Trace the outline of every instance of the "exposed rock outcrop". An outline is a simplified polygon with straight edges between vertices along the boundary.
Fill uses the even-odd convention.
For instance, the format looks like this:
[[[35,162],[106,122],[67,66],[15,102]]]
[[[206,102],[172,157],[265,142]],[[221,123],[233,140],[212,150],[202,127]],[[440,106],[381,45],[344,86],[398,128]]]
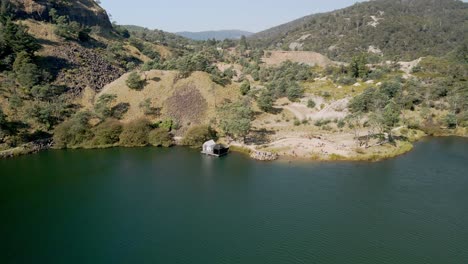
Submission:
[[[52,8],[56,9],[59,15],[67,15],[71,21],[75,21],[85,26],[91,26],[89,27],[97,26],[106,29],[111,29],[112,25],[105,10],[98,5],[94,0],[70,0],[66,1],[62,0],[10,0],[14,7],[13,8],[16,16],[20,18],[30,18],[41,21],[49,21],[50,17],[49,13]]]
[[[53,46],[49,51],[50,56],[44,59],[49,64],[48,68],[50,68],[54,71],[55,79],[55,83],[59,85],[66,85],[75,94],[80,94],[87,86],[97,92],[98,92],[106,85],[119,78],[125,71],[109,62],[99,49],[94,49],[86,48],[75,43],[67,43],[67,45]]]
[[[263,161],[273,161],[278,159],[279,158],[278,154],[273,153],[269,152],[259,151],[253,151],[250,155],[250,157],[256,160]]]

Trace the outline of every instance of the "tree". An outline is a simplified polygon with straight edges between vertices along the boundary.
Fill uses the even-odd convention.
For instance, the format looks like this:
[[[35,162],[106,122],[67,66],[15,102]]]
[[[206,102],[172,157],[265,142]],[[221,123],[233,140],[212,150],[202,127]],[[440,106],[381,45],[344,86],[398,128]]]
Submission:
[[[145,80],[143,80],[137,72],[131,72],[126,81],[127,86],[132,89],[136,90],[140,90],[144,88]]]
[[[37,65],[33,63],[30,54],[22,50],[17,56],[13,65],[13,70],[15,73],[17,81],[23,88],[31,89],[34,85],[38,84],[41,76],[41,73]]]
[[[220,127],[226,134],[231,136],[235,138],[240,138],[244,139],[250,130],[251,126],[251,121],[253,112],[252,111],[250,103],[248,100],[239,100],[241,101],[226,104],[220,107],[219,111]]]
[[[302,97],[304,92],[303,90],[297,82],[293,82],[287,86],[286,90],[286,94],[287,96],[290,101],[295,101]]]
[[[366,55],[362,54],[363,55],[353,57],[352,62],[351,61],[349,72],[350,72],[352,77],[357,78],[362,78],[367,77],[368,73],[369,73],[369,69],[367,66],[367,60]]]
[[[41,48],[41,47],[37,40],[27,32],[27,27],[23,25],[14,24],[9,18],[0,32],[0,39],[4,39],[3,40],[6,46],[4,50],[0,50],[0,57],[8,55],[12,53],[16,53],[25,52],[32,55]]]
[[[66,148],[75,147],[79,146],[86,141],[92,139],[92,134],[89,123],[90,117],[90,113],[86,112],[80,112],[68,120],[59,125],[55,129],[53,138],[54,142],[54,146],[58,148]]]
[[[139,119],[129,123],[125,125],[122,132],[120,136],[120,145],[130,147],[141,146],[146,146],[148,143],[148,135],[150,131],[150,125],[146,119]]]
[[[451,113],[448,113],[445,118],[445,122],[448,128],[452,129],[457,127],[458,126],[458,122],[457,117],[455,114]]]
[[[168,131],[168,130],[160,128],[156,128],[149,133],[149,143],[154,146],[159,147],[169,147],[173,145],[173,139],[171,135]]]
[[[122,133],[123,128],[122,124],[118,121],[113,119],[107,119],[107,120],[103,122],[93,129],[94,137],[92,141],[93,145],[99,146],[110,145],[114,144],[119,142],[120,138],[120,134]]]
[[[393,81],[389,82],[386,82],[382,83],[382,85],[380,89],[382,93],[383,93],[389,97],[389,98],[393,98],[398,95],[401,91],[402,87],[400,83]]]
[[[240,52],[243,53],[248,50],[249,46],[247,41],[246,36],[242,35],[239,43]]]
[[[214,130],[209,126],[205,125],[202,125],[198,126],[194,126],[189,129],[186,134],[182,141],[182,144],[187,146],[196,147],[201,147],[203,143],[209,140],[216,138],[216,134]]]
[[[240,91],[243,96],[244,94],[244,96],[248,94],[251,88],[250,82],[247,80],[246,80],[241,84],[240,89]]]
[[[0,109],[0,128],[4,127],[7,123],[7,119],[6,121],[7,116],[3,113],[2,109]]]
[[[258,96],[257,100],[257,104],[260,109],[265,112],[272,112],[273,108],[273,104],[274,100],[272,95],[270,92],[266,91],[262,91],[260,95]]]
[[[400,118],[400,113],[401,113],[400,109],[396,103],[392,100],[391,100],[384,109],[383,112],[383,121],[385,126],[388,131],[392,131],[390,130],[395,127],[395,125],[399,122]]]
[[[312,109],[316,107],[316,104],[314,100],[313,99],[309,99],[307,103],[307,107]]]

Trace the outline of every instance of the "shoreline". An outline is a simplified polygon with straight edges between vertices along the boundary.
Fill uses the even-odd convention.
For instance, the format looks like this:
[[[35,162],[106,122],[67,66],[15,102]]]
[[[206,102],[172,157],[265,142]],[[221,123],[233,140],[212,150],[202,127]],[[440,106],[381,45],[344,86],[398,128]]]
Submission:
[[[380,154],[364,153],[359,155],[349,156],[343,156],[335,154],[302,156],[280,155],[275,153],[271,153],[278,157],[273,160],[256,160],[266,162],[276,161],[281,162],[379,162],[395,158],[410,153],[414,148],[414,144],[433,138],[455,137],[458,138],[468,138],[468,135],[447,134],[431,135],[427,135],[423,136],[413,141],[405,141],[404,144],[394,148],[394,150],[390,152]],[[46,144],[37,144],[37,142],[32,142],[13,148],[1,151],[0,152],[0,159],[6,159],[38,153],[45,150],[56,149],[51,146],[50,141],[46,140],[40,143],[50,142]],[[231,145],[229,151],[243,155],[255,160],[251,155],[253,151],[263,152],[268,153],[265,151],[255,149],[256,145],[246,146],[248,145]],[[131,148],[152,147],[150,146],[134,146],[132,147],[116,145],[105,145],[107,146],[83,147],[69,148],[70,150],[79,149],[84,149],[91,150],[95,149],[122,148]],[[183,147],[185,146],[175,145],[177,147]]]

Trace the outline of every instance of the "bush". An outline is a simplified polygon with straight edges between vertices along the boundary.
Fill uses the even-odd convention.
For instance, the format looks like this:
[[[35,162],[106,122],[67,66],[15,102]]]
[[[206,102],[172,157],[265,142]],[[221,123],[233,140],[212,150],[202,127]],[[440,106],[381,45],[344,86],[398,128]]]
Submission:
[[[382,93],[386,95],[390,98],[393,98],[401,92],[402,87],[400,83],[391,81],[393,82],[384,82],[381,87],[380,89]]]
[[[66,148],[77,147],[86,141],[92,138],[92,134],[89,123],[90,114],[86,112],[82,112],[75,115],[75,116],[59,125],[55,129],[53,138],[55,147],[60,148]]]
[[[214,130],[209,126],[205,125],[201,125],[199,126],[195,126],[190,128],[187,132],[185,136],[182,141],[182,144],[187,146],[196,147],[200,147],[204,144],[203,143],[209,140],[216,138],[216,134]]]
[[[346,124],[344,120],[339,120],[337,123],[337,127],[340,128],[344,128]]]
[[[123,117],[128,111],[130,107],[130,104],[128,103],[120,103],[113,107],[112,106],[111,112],[111,116],[116,119],[122,119]]]
[[[94,138],[92,142],[92,144],[97,146],[110,145],[118,143],[120,139],[120,134],[121,134],[123,130],[123,126],[122,125],[119,121],[112,119],[108,119],[93,129],[94,134]]]
[[[327,125],[331,123],[331,120],[327,119],[320,119],[322,120],[318,120],[313,124],[318,127],[319,127]]]
[[[356,79],[352,77],[344,76],[345,77],[338,78],[336,81],[338,84],[347,85],[347,86],[352,85],[356,83]]]
[[[240,90],[241,94],[245,96],[246,95],[248,94],[251,88],[250,82],[247,80],[243,82],[240,88]]]
[[[112,110],[109,105],[113,102],[114,102],[117,97],[117,95],[113,94],[103,94],[98,98],[97,102],[94,107],[94,109],[97,115],[102,119],[108,118],[108,117],[112,116]]]
[[[152,107],[151,99],[147,98],[149,99],[146,99],[139,104],[139,106],[143,111],[145,115],[151,115],[156,116],[160,115],[161,108]]]
[[[270,112],[274,109],[273,106],[273,97],[269,92],[265,91],[263,91],[259,96],[257,99],[257,103],[259,108],[263,111],[266,112]]]
[[[303,96],[303,89],[295,82],[294,82],[287,87],[286,94],[289,100],[292,101],[296,101]]]
[[[131,122],[125,125],[122,132],[120,136],[120,145],[130,147],[139,146],[144,146],[148,145],[148,135],[150,131],[150,125],[146,119],[140,119]]]
[[[312,109],[316,107],[316,104],[314,100],[310,99],[309,99],[307,103],[307,107]]]
[[[452,129],[457,127],[458,119],[457,121],[457,116],[451,113],[449,114],[447,114],[445,118],[445,122],[448,128]]]
[[[20,52],[17,56],[14,62],[13,66],[13,70],[16,76],[17,81],[21,86],[25,88],[30,89],[35,85],[39,83],[41,75],[41,73],[37,65],[33,63],[31,57],[28,53],[24,52]]]
[[[159,147],[169,147],[173,145],[173,139],[171,135],[166,129],[159,128],[152,130],[149,134],[149,143],[154,146]]]
[[[131,72],[126,81],[127,86],[131,89],[138,90],[142,90],[144,87],[145,82],[140,76],[137,72]]]
[[[66,87],[64,86],[56,86],[48,84],[44,84],[46,85],[37,85],[32,88],[30,92],[32,96],[38,99],[43,100],[51,99],[58,96],[62,94],[66,91]]]

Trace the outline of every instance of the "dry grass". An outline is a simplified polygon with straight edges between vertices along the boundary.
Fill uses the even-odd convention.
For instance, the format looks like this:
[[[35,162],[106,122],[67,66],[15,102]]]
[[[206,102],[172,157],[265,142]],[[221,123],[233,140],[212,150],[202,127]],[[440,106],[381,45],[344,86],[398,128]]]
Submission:
[[[143,90],[138,91],[128,88],[125,82],[129,74],[124,74],[121,78],[108,85],[95,97],[94,102],[103,94],[115,94],[117,97],[115,104],[122,103],[130,103],[129,111],[124,116],[123,121],[128,122],[145,116],[144,111],[139,106],[139,104],[149,98],[153,107],[162,109],[160,117],[153,117],[153,121],[169,118],[177,118],[182,120],[181,126],[186,126],[188,122],[195,124],[208,124],[212,119],[216,118],[216,107],[219,106],[227,99],[236,100],[240,94],[238,86],[234,84],[226,87],[222,87],[212,82],[209,75],[203,72],[194,72],[188,78],[177,80],[177,72],[173,71],[168,71],[152,70],[152,71],[141,73],[141,77],[147,80],[147,83]]]
[[[305,51],[270,51],[271,55],[263,58],[262,59],[265,64],[271,66],[275,66],[279,65],[283,62],[288,61],[288,60],[294,62],[307,64],[311,66],[318,66],[325,67],[334,63],[330,59],[323,55],[315,52]]]

